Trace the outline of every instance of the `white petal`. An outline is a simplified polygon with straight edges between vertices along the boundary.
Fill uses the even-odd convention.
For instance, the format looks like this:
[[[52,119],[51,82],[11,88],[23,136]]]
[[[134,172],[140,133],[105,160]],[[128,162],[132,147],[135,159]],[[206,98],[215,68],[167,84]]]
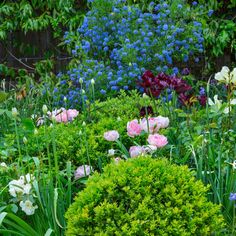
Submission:
[[[230,104],[232,105],[236,105],[236,99],[232,99],[231,101],[230,99]]]
[[[232,72],[230,74],[231,82],[234,84],[236,84],[236,68],[234,68]]]
[[[226,107],[223,112],[223,113],[228,114],[230,110],[230,108],[228,107]]]
[[[221,73],[219,72],[215,74],[215,80],[222,81],[224,81],[224,79]]]
[[[208,98],[208,104],[211,106],[215,105],[211,98]]]

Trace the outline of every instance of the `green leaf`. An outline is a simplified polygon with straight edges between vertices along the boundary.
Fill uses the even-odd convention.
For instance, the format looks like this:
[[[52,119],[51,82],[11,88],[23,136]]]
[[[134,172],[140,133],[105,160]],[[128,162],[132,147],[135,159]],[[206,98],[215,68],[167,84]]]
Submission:
[[[4,102],[7,98],[8,97],[8,93],[4,92],[5,91],[0,91],[0,103]]]
[[[23,125],[27,131],[33,132],[35,128],[34,125],[33,121],[29,118],[25,118],[27,119],[23,119],[22,122]]]
[[[7,212],[2,212],[0,215],[0,227],[4,219],[7,214]]]

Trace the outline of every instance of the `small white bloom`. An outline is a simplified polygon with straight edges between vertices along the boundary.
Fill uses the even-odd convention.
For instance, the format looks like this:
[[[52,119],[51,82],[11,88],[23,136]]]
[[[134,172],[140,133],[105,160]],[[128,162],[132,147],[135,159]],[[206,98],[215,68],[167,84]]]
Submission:
[[[230,101],[230,105],[236,105],[236,99],[231,99]]]
[[[236,160],[234,160],[232,164],[234,170],[236,170]]]
[[[115,154],[115,150],[113,149],[109,149],[108,152],[108,156],[114,156]]]
[[[26,182],[28,183],[32,182],[35,178],[32,174],[27,173],[24,178],[25,178]],[[21,177],[22,177],[22,176],[21,175]]]
[[[235,67],[231,73],[230,72],[230,77],[231,83],[236,84],[236,69]]]
[[[229,79],[230,81],[229,74],[230,71],[228,67],[224,66],[221,71],[215,74],[215,79],[219,81],[219,82],[223,82],[227,84],[229,84]]]
[[[36,114],[32,114],[31,117],[31,119],[36,119],[37,117],[37,115]]]
[[[25,215],[33,215],[35,213],[35,209],[39,208],[38,207],[37,205],[33,206],[33,203],[29,200],[25,200],[27,201],[21,201],[20,204],[19,204],[22,210],[23,211],[27,214]]]
[[[145,93],[143,93],[143,97],[144,99],[148,99],[150,97]]]
[[[67,101],[67,97],[65,95],[63,99],[64,101],[65,103]]]
[[[0,165],[2,168],[8,168],[5,162],[1,162]]]
[[[16,107],[12,108],[12,114],[14,118],[16,118],[18,114],[18,112],[16,108],[14,108]]]
[[[92,167],[88,165],[85,165],[78,167],[75,172],[74,174],[75,180],[77,180],[86,176],[90,175],[91,171],[93,171]]]
[[[56,117],[53,113],[51,117],[52,122],[56,122]]]
[[[31,184],[27,183],[28,184],[25,184],[23,188],[24,192],[24,194],[25,194],[29,195],[30,193],[31,188],[32,188]]]
[[[23,195],[24,193],[24,180],[20,179],[18,180],[13,180],[9,182],[9,192],[11,196],[16,197],[18,196],[16,195]]]
[[[95,80],[93,79],[91,79],[91,84],[94,85],[95,84]]]
[[[83,93],[81,94],[85,94],[85,90],[83,88],[81,92]]]
[[[44,118],[43,117],[39,117],[36,123],[37,126],[40,126],[44,124]]]
[[[218,95],[215,95],[214,98],[214,103],[211,98],[208,98],[208,103],[211,107],[211,110],[214,112],[218,112],[222,106],[222,100],[220,100],[218,99]]]

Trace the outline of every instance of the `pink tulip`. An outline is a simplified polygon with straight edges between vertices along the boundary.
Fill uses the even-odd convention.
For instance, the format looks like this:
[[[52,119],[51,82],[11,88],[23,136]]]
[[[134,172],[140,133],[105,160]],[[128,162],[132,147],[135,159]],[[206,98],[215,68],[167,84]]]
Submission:
[[[167,128],[169,125],[169,118],[167,117],[158,116],[157,118],[158,126],[161,128]]]
[[[74,120],[75,117],[77,117],[79,112],[77,110],[73,109],[68,109],[70,110],[64,110],[60,113],[55,116],[56,121],[60,123],[61,122],[68,123],[66,122],[70,121]]]
[[[147,140],[149,144],[157,147],[158,148],[164,147],[164,146],[168,144],[167,138],[163,135],[155,134],[154,135],[150,134],[148,137],[148,140]]]
[[[88,165],[81,165],[83,166],[79,166],[76,170],[74,174],[75,180],[82,178],[86,176],[90,175],[91,171],[93,171],[92,167]]]
[[[119,134],[116,130],[112,130],[112,131],[105,132],[104,134],[104,138],[108,141],[115,141],[119,138]]]
[[[136,120],[133,120],[127,123],[127,132],[128,136],[132,137],[140,135],[140,134],[142,130],[141,126],[139,125],[138,120],[134,119]]]
[[[149,130],[149,133],[156,133],[160,128],[158,122],[158,118],[156,117],[151,117],[149,119],[148,117],[148,121],[146,118],[143,118],[141,121],[141,126],[142,130],[143,130],[148,133]]]
[[[143,147],[139,146],[131,146],[129,150],[130,156],[132,158],[137,157],[145,153],[145,149]]]

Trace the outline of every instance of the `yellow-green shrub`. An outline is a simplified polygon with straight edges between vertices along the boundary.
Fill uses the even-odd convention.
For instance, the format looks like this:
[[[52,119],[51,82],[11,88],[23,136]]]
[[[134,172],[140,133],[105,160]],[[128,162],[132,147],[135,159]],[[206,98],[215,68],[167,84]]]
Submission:
[[[209,235],[215,232],[219,233],[224,226],[223,219],[219,212],[220,207],[212,203],[207,201],[206,195],[207,189],[201,182],[196,180],[186,166],[178,166],[170,164],[168,161],[152,159],[149,157],[140,157],[140,158],[123,161],[117,164],[109,164],[101,175],[97,173],[88,179],[87,187],[83,191],[79,193],[74,202],[69,209],[66,215],[68,223],[66,235],[159,235],[166,236],[173,235],[177,236],[198,235]]]

